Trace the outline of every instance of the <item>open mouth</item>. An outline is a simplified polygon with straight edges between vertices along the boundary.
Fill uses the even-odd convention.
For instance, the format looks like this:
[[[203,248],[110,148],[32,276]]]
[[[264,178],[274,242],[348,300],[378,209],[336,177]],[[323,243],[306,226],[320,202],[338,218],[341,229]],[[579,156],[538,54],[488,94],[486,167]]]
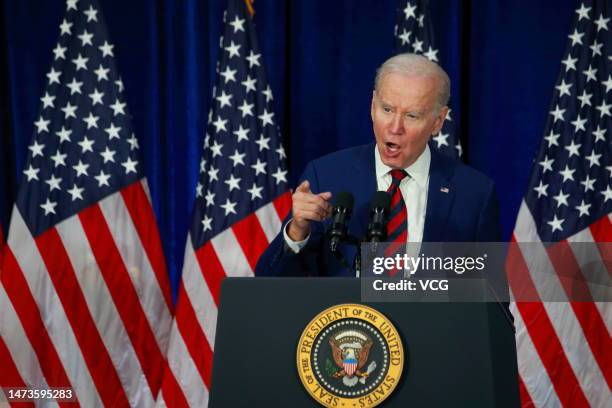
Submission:
[[[386,142],[385,144],[385,148],[387,155],[393,156],[399,153],[400,151],[400,146],[397,144],[390,142]]]

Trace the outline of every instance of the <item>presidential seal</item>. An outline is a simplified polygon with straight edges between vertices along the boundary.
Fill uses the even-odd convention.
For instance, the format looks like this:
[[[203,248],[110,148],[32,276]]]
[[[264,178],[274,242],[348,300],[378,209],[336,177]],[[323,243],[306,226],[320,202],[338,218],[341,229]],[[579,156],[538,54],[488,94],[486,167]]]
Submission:
[[[378,311],[366,306],[355,304],[340,304],[325,310],[312,319],[302,334],[297,348],[297,367],[300,378],[308,393],[323,406],[330,407],[362,408],[376,406],[389,397],[399,382],[404,364],[404,351],[398,332],[390,321]]]

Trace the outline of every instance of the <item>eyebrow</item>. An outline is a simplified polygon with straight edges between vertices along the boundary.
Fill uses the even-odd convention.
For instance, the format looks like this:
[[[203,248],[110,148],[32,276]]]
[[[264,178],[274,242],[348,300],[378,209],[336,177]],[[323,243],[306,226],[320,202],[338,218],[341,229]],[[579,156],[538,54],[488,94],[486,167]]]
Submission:
[[[380,102],[382,105],[396,109],[397,107],[391,103],[386,101],[385,101],[377,92],[376,97]],[[426,111],[414,110],[408,110],[401,113],[404,113],[402,114],[410,113],[414,114],[423,115],[427,112]]]
[[[391,106],[393,107],[394,105],[389,102],[386,101],[381,98],[383,97],[378,97],[379,101],[384,105]]]
[[[402,114],[413,114],[422,115],[426,112],[418,110],[417,110],[405,110],[407,111],[403,111]],[[396,109],[396,107],[392,104],[382,100],[381,98],[380,100],[381,104],[386,107],[390,107]]]

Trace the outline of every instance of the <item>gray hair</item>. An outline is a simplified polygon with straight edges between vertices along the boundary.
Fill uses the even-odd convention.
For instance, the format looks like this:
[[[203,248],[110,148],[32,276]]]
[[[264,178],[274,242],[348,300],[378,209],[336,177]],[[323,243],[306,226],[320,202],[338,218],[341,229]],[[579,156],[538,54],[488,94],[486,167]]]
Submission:
[[[383,77],[387,74],[392,73],[396,73],[426,77],[435,77],[438,81],[439,85],[436,99],[437,103],[436,107],[438,111],[443,107],[447,105],[450,97],[450,79],[446,72],[436,63],[421,55],[409,53],[402,53],[394,56],[385,61],[376,71],[375,84],[375,91],[377,91]]]

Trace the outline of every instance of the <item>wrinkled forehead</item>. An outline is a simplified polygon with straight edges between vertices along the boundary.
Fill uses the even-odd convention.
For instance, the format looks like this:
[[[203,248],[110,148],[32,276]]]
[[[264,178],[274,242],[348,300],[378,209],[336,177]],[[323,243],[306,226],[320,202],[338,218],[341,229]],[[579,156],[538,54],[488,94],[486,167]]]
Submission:
[[[411,110],[416,109],[423,111],[433,109],[436,105],[439,90],[437,78],[431,75],[418,75],[396,74],[392,72],[382,77],[378,89],[374,91],[373,98],[384,104]]]
[[[414,85],[415,84],[425,87],[431,88],[434,92],[439,90],[443,85],[443,79],[433,71],[421,72],[408,72],[397,70],[389,70],[382,74],[374,90],[375,93],[382,90],[390,84],[407,83]]]

